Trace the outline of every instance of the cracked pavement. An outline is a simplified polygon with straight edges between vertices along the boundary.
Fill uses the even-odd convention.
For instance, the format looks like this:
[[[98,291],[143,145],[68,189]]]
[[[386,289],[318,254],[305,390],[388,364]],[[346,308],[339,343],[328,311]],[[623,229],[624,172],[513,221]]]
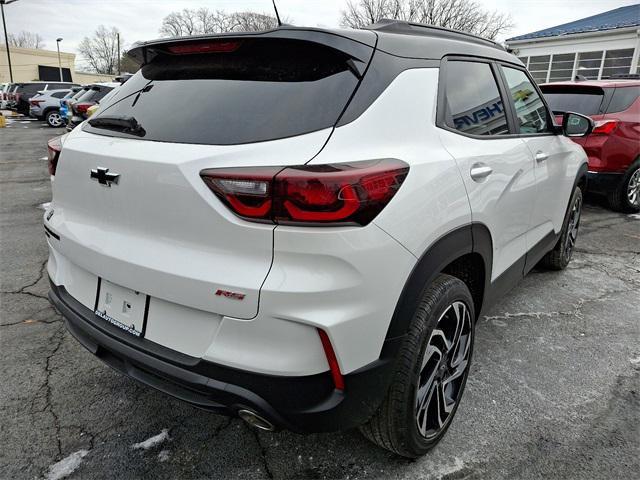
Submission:
[[[453,425],[439,446],[421,459],[408,461],[371,445],[355,431],[302,436],[286,432],[268,433],[253,431],[240,421],[204,412],[142,386],[104,366],[73,339],[47,300],[46,249],[40,204],[50,200],[50,184],[46,169],[46,140],[60,131],[36,128],[0,129],[0,349],[2,356],[0,395],[0,473],[1,478],[43,478],[57,461],[65,461],[75,453],[79,465],[69,478],[382,478],[463,479],[564,478],[636,478],[640,464],[640,218],[608,211],[594,199],[586,205],[574,260],[565,272],[533,272],[477,323],[477,343],[467,389]],[[169,436],[154,447],[133,449],[133,445],[160,434],[166,428]]]

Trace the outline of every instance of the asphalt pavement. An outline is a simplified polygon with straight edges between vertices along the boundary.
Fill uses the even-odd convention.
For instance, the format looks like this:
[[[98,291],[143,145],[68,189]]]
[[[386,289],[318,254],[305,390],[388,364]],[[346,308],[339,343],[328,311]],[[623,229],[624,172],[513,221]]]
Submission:
[[[50,200],[51,191],[46,162],[46,139],[63,132],[33,121],[16,118],[0,131],[0,479],[58,478],[123,479],[144,478],[279,478],[490,479],[545,478],[590,479],[637,479],[640,471],[640,215],[614,214],[595,201],[586,205],[575,255],[570,267],[562,272],[534,271],[477,324],[477,343],[468,385],[453,425],[440,445],[422,458],[412,462],[375,447],[355,431],[303,436],[287,432],[265,433],[252,430],[239,420],[206,413],[145,387],[109,369],[80,346],[65,329],[60,316],[48,303],[47,248],[43,231],[41,205]]]

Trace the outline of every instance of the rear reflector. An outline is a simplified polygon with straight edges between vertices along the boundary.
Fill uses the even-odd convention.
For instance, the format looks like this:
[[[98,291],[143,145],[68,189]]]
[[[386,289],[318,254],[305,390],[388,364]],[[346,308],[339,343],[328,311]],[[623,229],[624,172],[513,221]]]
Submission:
[[[228,53],[236,51],[240,47],[241,43],[240,41],[215,41],[216,42],[178,44],[167,47],[168,52],[175,54],[187,54],[210,53]]]
[[[385,159],[339,164],[309,165],[289,167],[237,168],[203,170],[200,174],[204,182],[235,214],[248,220],[281,224],[330,225],[365,225],[373,220],[395,195],[405,179],[409,169],[407,163],[394,159]]]
[[[61,135],[50,139],[47,143],[48,165],[48,170],[50,175],[54,176],[56,172],[59,156],[62,148]]]
[[[616,120],[602,120],[594,122],[596,123],[592,131],[592,134],[610,135],[617,127],[618,121]]]
[[[318,328],[317,330],[319,334],[324,351],[330,370],[335,388],[338,390],[344,391],[345,387],[344,380],[333,348],[327,333],[323,330]]]

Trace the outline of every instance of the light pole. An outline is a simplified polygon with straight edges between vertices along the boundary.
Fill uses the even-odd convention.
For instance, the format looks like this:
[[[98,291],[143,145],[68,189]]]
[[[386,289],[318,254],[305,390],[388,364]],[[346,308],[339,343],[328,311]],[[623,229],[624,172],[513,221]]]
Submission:
[[[58,38],[56,39],[57,49],[58,58],[59,68],[59,72],[60,82],[63,82],[63,74],[61,64],[60,52],[59,43],[64,39],[62,38]]]
[[[5,21],[4,8],[4,4],[9,5],[7,4],[13,3],[18,0],[0,0],[0,10],[1,10],[3,26],[5,38],[5,42],[7,54],[8,63],[10,79],[10,82],[13,83],[12,67],[11,62],[9,46],[8,38],[8,34]]]

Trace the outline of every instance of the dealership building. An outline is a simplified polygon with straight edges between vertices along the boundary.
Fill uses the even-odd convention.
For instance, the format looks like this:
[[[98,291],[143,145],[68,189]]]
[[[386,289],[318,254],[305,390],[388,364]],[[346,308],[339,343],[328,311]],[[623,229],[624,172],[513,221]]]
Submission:
[[[571,80],[578,75],[588,79],[601,79],[637,73],[640,50],[640,3],[619,8],[596,15],[553,27],[507,39],[506,45],[527,67],[536,81],[540,83]]]
[[[64,81],[71,81],[81,84],[112,80],[113,75],[104,75],[93,73],[80,72],[75,70],[75,54],[61,51],[59,58],[57,51],[53,51],[41,49],[10,47],[11,62],[14,82],[49,81],[60,81],[60,67]],[[10,78],[6,47],[3,43],[0,47],[0,83],[9,82]]]

